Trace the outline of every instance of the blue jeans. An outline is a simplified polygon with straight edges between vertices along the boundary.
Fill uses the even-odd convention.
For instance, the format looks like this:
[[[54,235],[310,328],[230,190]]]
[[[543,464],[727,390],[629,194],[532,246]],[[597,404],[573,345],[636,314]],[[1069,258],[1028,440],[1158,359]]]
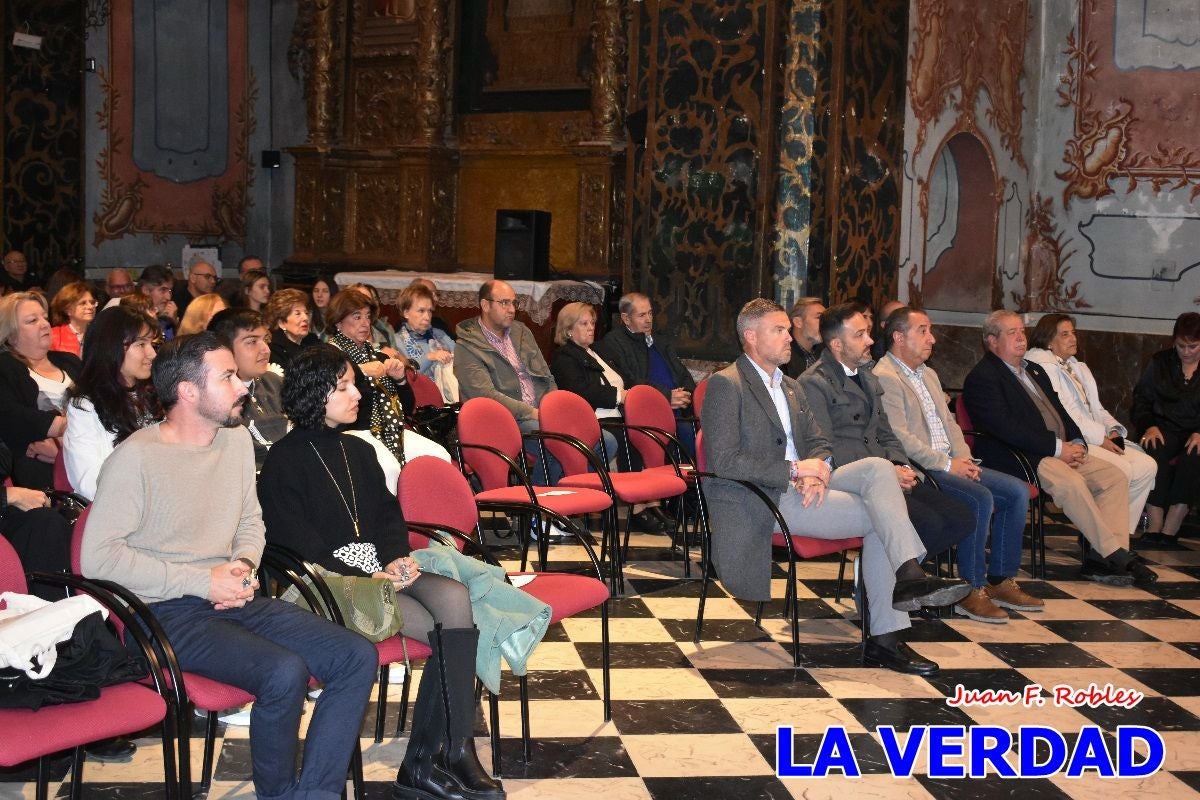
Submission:
[[[151,609],[168,634],[183,669],[245,689],[257,697],[251,712],[250,743],[254,786],[258,797],[264,800],[336,800],[341,795],[379,662],[374,644],[358,634],[286,602],[257,597],[241,608],[217,611],[209,601],[190,596],[151,604]],[[294,775],[300,722],[310,674],[325,684],[306,736],[301,776]]]
[[[983,468],[980,481],[974,481],[946,472],[935,472],[934,476],[944,493],[960,500],[968,506],[974,514],[975,524],[973,530],[958,546],[958,564],[961,577],[977,588],[985,585],[987,576],[1002,577],[1014,577],[1020,568],[1022,538],[1029,504],[1028,483],[1000,471]],[[991,533],[991,558],[989,567],[985,553],[990,525]]]

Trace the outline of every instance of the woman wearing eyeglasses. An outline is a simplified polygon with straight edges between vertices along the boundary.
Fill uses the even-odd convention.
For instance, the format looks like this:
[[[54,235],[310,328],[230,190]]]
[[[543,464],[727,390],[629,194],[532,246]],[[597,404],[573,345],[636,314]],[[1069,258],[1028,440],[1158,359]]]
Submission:
[[[96,315],[97,305],[91,285],[81,280],[64,285],[53,297],[51,305],[51,317],[56,326],[51,329],[51,349],[80,356],[83,339],[88,327]]]

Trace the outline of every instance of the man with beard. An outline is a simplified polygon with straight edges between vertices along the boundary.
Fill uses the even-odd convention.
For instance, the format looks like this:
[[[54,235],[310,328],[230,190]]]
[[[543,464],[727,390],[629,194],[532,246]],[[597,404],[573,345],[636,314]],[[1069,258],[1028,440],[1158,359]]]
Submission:
[[[377,658],[373,644],[357,634],[289,603],[256,596],[257,568],[264,545],[264,529],[255,486],[255,471],[249,434],[238,424],[247,390],[238,378],[234,357],[214,333],[206,332],[172,340],[159,351],[151,376],[167,415],[163,422],[135,431],[105,462],[83,540],[82,569],[86,576],[120,582],[147,602],[172,643],[182,669],[242,688],[255,696],[250,732],[254,788],[260,798],[337,798],[342,791],[373,681]],[[296,770],[300,718],[310,675],[325,684],[306,736],[302,772]]]
[[[287,420],[282,408],[282,377],[268,369],[270,365],[270,335],[260,313],[243,308],[224,309],[213,316],[208,326],[233,353],[239,379],[245,385],[248,392],[240,419],[250,432],[254,445],[256,467],[260,469],[270,447],[287,433]]]

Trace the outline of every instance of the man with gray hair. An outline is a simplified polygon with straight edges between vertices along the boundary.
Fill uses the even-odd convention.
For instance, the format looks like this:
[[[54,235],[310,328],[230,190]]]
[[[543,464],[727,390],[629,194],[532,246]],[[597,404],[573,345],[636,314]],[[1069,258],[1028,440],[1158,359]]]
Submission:
[[[976,440],[975,451],[986,466],[1023,478],[1024,470],[1009,448],[1020,452],[1035,469],[1043,487],[1051,494],[1088,542],[1080,575],[1086,579],[1113,585],[1152,585],[1159,576],[1128,548],[1128,481],[1118,468],[1101,460],[1088,458],[1088,448],[1079,428],[1062,405],[1043,367],[1024,358],[1028,343],[1023,322],[1017,313],[1001,309],[988,314],[983,326],[983,341],[987,351],[965,379],[963,397],[974,426],[990,435]]]
[[[907,612],[925,606],[945,606],[961,600],[971,589],[965,582],[928,576],[919,565],[926,551],[908,517],[904,498],[891,462],[871,456],[831,470],[832,445],[828,436],[816,423],[800,385],[780,370],[790,357],[790,318],[778,304],[762,298],[747,302],[736,319],[743,353],[733,364],[712,376],[702,413],[708,469],[728,480],[710,479],[704,482],[714,530],[712,560],[726,589],[736,597],[756,602],[771,599],[770,556],[774,517],[754,492],[734,480],[750,481],[774,500],[791,530],[812,537],[834,539],[863,536],[862,577],[869,608],[869,636],[863,651],[863,663],[910,674],[932,675],[939,665],[920,656],[901,640],[899,632],[911,626]]]
[[[598,355],[618,372],[627,390],[635,385],[650,385],[659,390],[668,400],[677,417],[683,416],[691,404],[692,394],[696,387],[695,380],[680,359],[671,341],[661,333],[654,333],[654,312],[649,296],[631,291],[619,300],[620,323],[592,348]],[[681,422],[677,425],[676,434],[685,450],[694,455],[694,430],[690,422]]]

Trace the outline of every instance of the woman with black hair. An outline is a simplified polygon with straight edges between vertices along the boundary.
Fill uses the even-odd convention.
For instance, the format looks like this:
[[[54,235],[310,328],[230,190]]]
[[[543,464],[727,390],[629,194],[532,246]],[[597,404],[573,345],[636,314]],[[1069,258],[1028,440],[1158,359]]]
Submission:
[[[89,328],[83,349],[83,365],[67,406],[67,428],[64,438],[64,455],[68,478],[74,491],[90,500],[95,494],[98,475],[102,464],[115,447],[137,429],[162,419],[163,412],[150,380],[151,366],[156,356],[154,342],[160,331],[154,318],[132,307],[119,305],[100,312]]]
[[[1200,496],[1200,374],[1196,371],[1200,363],[1200,313],[1186,312],[1178,317],[1172,330],[1172,346],[1154,354],[1134,390],[1132,413],[1133,424],[1139,435],[1138,442],[1158,465],[1157,480],[1147,502],[1149,525],[1143,540],[1158,546],[1174,545],[1190,507]]]
[[[474,695],[476,650],[479,639],[466,586],[452,579],[422,572],[409,554],[408,532],[399,504],[387,485],[371,445],[340,431],[357,420],[360,397],[351,363],[341,350],[321,343],[297,353],[285,375],[281,403],[294,428],[272,447],[261,470],[258,489],[268,540],[287,547],[331,573],[387,580],[395,588],[394,613],[401,617],[401,631],[408,637],[427,640],[434,652],[423,671],[412,723],[412,735],[393,790],[393,798],[467,798],[495,800],[506,797],[502,785],[490,777],[477,759],[472,732],[476,701]]]

